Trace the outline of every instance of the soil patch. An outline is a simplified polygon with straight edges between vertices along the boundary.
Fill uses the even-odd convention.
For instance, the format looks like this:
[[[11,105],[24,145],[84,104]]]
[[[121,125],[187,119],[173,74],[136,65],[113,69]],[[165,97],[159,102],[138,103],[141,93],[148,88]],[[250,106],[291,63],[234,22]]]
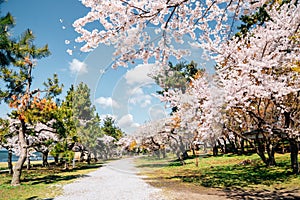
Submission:
[[[161,178],[143,178],[146,182],[154,187],[162,189],[164,195],[167,200],[213,200],[215,199],[222,200],[229,199],[226,197],[226,193],[221,190],[213,188],[208,188],[196,186],[192,184],[183,183],[179,180],[169,180]]]

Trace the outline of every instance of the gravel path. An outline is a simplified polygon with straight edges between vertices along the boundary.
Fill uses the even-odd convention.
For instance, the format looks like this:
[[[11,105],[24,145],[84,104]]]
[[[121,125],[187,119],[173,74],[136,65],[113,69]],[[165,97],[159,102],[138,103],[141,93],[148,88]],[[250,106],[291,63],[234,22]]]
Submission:
[[[111,162],[108,164],[91,173],[89,173],[86,177],[78,179],[78,180],[70,184],[64,186],[64,194],[54,199],[57,200],[74,200],[72,199],[81,200],[148,200],[161,200],[165,199],[161,197],[160,190],[153,187],[146,183],[142,178],[137,175],[138,170],[134,167],[132,158],[128,158]]]

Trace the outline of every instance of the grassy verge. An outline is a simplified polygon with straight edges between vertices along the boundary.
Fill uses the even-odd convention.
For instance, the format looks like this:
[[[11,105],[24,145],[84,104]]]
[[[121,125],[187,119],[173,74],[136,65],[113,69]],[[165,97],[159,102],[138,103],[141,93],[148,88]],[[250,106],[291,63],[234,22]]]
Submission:
[[[222,191],[233,190],[254,191],[275,191],[279,190],[284,191],[297,191],[300,187],[300,176],[292,175],[290,169],[289,154],[282,155],[278,153],[276,156],[277,166],[266,168],[257,155],[253,154],[248,156],[224,155],[216,157],[208,156],[203,156],[199,157],[199,163],[198,168],[195,164],[195,158],[189,159],[186,161],[186,165],[182,165],[172,157],[165,159],[156,159],[152,157],[142,157],[137,160],[136,164],[141,170],[142,174],[147,175],[149,183],[157,187],[172,183],[185,184],[196,187],[207,188],[217,188]]]
[[[76,163],[76,167],[74,169],[66,171],[67,170],[63,170],[61,166],[50,165],[50,168],[44,168],[39,165],[36,161],[33,165],[32,169],[28,170],[24,169],[22,172],[21,185],[16,187],[13,187],[10,185],[11,177],[8,173],[0,173],[0,199],[11,200],[19,200],[24,199],[28,200],[33,199],[51,199],[61,194],[63,185],[71,182],[80,177],[82,177],[86,174],[97,169],[101,167],[102,163],[93,163],[90,165],[83,163]],[[1,163],[0,168],[5,169],[7,164],[5,163]]]

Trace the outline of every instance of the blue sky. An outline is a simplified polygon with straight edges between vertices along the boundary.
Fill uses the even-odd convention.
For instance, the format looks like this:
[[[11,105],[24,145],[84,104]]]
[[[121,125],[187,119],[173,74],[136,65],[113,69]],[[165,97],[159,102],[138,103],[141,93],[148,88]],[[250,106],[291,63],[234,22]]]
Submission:
[[[13,15],[16,21],[16,25],[12,31],[12,36],[16,37],[28,28],[31,29],[36,37],[35,42],[38,45],[48,44],[51,52],[51,56],[39,60],[37,66],[34,71],[34,80],[33,87],[40,87],[48,77],[52,77],[53,73],[57,73],[59,78],[60,82],[64,84],[64,95],[72,83],[77,84],[82,81],[89,85],[91,89],[91,96],[92,100],[96,106],[98,113],[103,116],[107,114],[114,116],[119,126],[128,133],[133,131],[134,128],[147,121],[165,117],[164,105],[157,99],[150,95],[160,88],[147,76],[147,72],[150,70],[150,66],[131,66],[127,69],[123,68],[119,68],[115,70],[111,68],[113,47],[100,46],[91,53],[83,53],[79,51],[80,45],[74,41],[78,35],[73,29],[72,24],[75,20],[85,15],[90,10],[83,6],[80,1],[76,0],[9,0],[1,5],[1,14],[3,15],[9,12]],[[69,55],[66,51],[68,49],[73,49],[73,54]],[[8,111],[8,109],[2,104],[2,110]]]
[[[81,82],[85,82],[91,89],[91,98],[95,105],[99,114],[103,116],[108,114],[114,116],[118,125],[127,133],[133,132],[135,128],[146,121],[155,120],[165,117],[168,112],[164,109],[164,104],[152,95],[156,91],[161,89],[147,76],[152,66],[139,64],[125,68],[121,67],[115,70],[111,68],[113,48],[102,45],[92,52],[88,53],[84,53],[80,52],[80,44],[74,42],[78,35],[73,29],[72,24],[75,20],[85,15],[90,10],[83,6],[80,1],[76,0],[9,0],[2,4],[1,11],[3,15],[9,12],[15,17],[16,25],[11,34],[16,37],[28,28],[32,30],[36,37],[35,43],[41,46],[48,43],[52,55],[39,61],[34,73],[34,82],[33,87],[39,87],[48,77],[52,77],[53,73],[57,73],[59,78],[60,82],[64,84],[64,95],[69,88],[71,84],[75,85]],[[200,57],[201,51],[197,48],[191,48],[192,55],[184,59],[188,62],[192,60],[201,63]],[[72,56],[67,53],[67,49],[72,49]],[[5,106],[1,105],[3,110],[5,110]]]

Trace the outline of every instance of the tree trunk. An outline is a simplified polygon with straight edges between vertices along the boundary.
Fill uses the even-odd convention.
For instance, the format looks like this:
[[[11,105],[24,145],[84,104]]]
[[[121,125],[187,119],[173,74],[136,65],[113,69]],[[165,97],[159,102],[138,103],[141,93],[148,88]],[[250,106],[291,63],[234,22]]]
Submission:
[[[269,144],[267,148],[268,158],[268,166],[274,166],[276,165],[275,156],[275,150],[272,144]]]
[[[166,158],[166,149],[164,147],[162,150],[161,148],[162,157],[165,158]]]
[[[10,148],[8,151],[8,164],[9,174],[12,175],[13,174],[13,170],[12,157],[12,151]]]
[[[60,156],[56,155],[54,157],[55,164],[58,165],[59,163],[59,157]]]
[[[266,157],[265,156],[264,152],[257,152],[260,157],[264,163],[268,166],[268,162]]]
[[[91,162],[91,152],[89,150],[87,156],[87,162],[89,166]]]
[[[259,141],[258,140],[258,145],[256,149],[257,153],[265,164],[268,166],[269,166],[269,164],[268,160],[265,155],[265,146]]]
[[[232,147],[231,142],[229,136],[224,137],[226,138],[222,137],[222,139],[224,143],[224,150],[225,154],[232,152],[233,152],[231,148],[230,150],[230,144],[232,149]],[[227,139],[229,146],[229,148],[226,141],[226,140]]]
[[[180,152],[179,148],[176,152],[176,156],[178,159],[179,161],[181,159]]]
[[[189,156],[186,150],[182,153],[182,157],[184,160],[189,158]]]
[[[42,166],[45,167],[49,167],[48,159],[48,155],[49,151],[47,150],[45,151],[43,151],[42,154]]]
[[[108,151],[107,146],[104,152],[103,151],[104,155],[103,153],[104,156],[103,157],[106,161],[108,158]]]
[[[267,155],[269,155],[268,162],[268,166],[276,166],[275,155],[275,151],[273,150],[272,149],[270,154]]]
[[[184,160],[188,158],[189,157],[187,153],[186,149],[181,136],[179,136],[179,142],[180,142],[179,146],[181,153],[181,157],[180,155],[181,159],[183,159]]]
[[[222,137],[222,138],[224,145],[221,144],[220,139],[217,139],[217,144],[218,144],[220,148],[222,153],[225,154],[227,153],[226,149],[227,150],[226,144],[226,140]]]
[[[299,170],[298,153],[299,149],[298,144],[294,139],[290,139],[290,149],[291,153],[290,154],[291,162],[291,166],[294,174],[299,174]]]
[[[13,172],[13,175],[11,183],[12,186],[16,186],[20,185],[21,174],[22,172],[22,167],[23,165],[26,160],[27,156],[27,150],[28,152],[27,145],[25,135],[26,128],[25,121],[23,120],[21,120],[21,127],[22,127],[18,134],[19,136],[19,141],[20,155],[18,160],[15,165]]]
[[[240,142],[241,145],[240,146],[241,150],[241,154],[245,154],[245,150],[244,145],[245,147],[244,143],[244,139],[241,139]]]
[[[27,170],[30,170],[31,166],[31,162],[30,157],[31,156],[27,155],[27,160],[26,158],[27,163],[27,167],[26,165]]]
[[[94,162],[97,162],[98,160],[98,156],[96,151],[95,150],[93,151],[94,157]]]
[[[203,145],[204,151],[205,155],[207,152],[207,143],[205,141]]]
[[[241,145],[241,140],[239,136],[235,134],[234,135],[234,139],[235,137],[234,141],[237,155],[238,154],[240,154],[239,149],[240,151]]]
[[[193,144],[192,143],[191,147],[193,155],[194,156],[196,156],[195,149],[195,145]]]
[[[64,164],[64,170],[69,170],[69,164],[65,159]]]
[[[213,156],[217,156],[218,154],[218,149],[217,144],[214,144],[213,149]]]
[[[80,152],[80,160],[78,161],[83,162],[84,160],[84,151],[82,149]]]
[[[232,153],[237,154],[238,152],[236,145],[236,143],[230,139],[231,138],[227,135],[226,137],[232,149],[231,150]],[[229,151],[227,150],[226,150],[227,152]]]

